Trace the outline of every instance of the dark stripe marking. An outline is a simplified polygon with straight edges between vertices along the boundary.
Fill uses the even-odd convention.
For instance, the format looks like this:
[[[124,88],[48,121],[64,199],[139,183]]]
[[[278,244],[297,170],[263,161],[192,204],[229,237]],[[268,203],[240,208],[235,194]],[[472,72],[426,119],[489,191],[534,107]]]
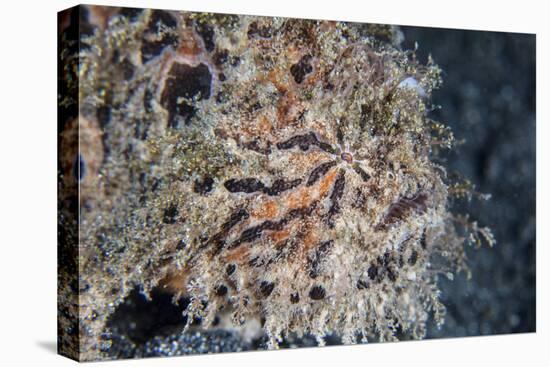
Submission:
[[[412,211],[418,213],[425,213],[427,209],[426,201],[428,197],[426,193],[417,193],[414,197],[410,198],[403,197],[399,199],[394,203],[390,205],[386,213],[379,224],[374,228],[377,230],[385,229],[388,226],[402,220]]]
[[[311,146],[316,146],[325,151],[329,153],[334,154],[336,151],[333,146],[325,142],[321,142],[313,132],[311,132],[301,135],[296,135],[292,137],[287,140],[276,144],[277,148],[281,150],[286,150],[291,149],[297,146],[303,151],[307,151]]]
[[[224,186],[230,193],[240,193],[238,192],[246,193],[263,192],[270,196],[275,196],[280,194],[280,193],[294,188],[301,184],[302,179],[296,179],[287,181],[283,179],[276,179],[271,187],[267,186],[259,180],[255,178],[245,178],[241,179],[230,179],[224,182]]]
[[[355,164],[354,163],[353,168],[357,174],[361,177],[364,182],[366,182],[370,179],[370,175],[357,164]]]
[[[263,191],[264,192],[268,195],[271,196],[275,196],[280,194],[281,192],[289,190],[294,188],[301,184],[302,180],[303,179],[298,179],[300,178],[288,181],[286,181],[283,179],[278,179],[274,181],[272,186],[270,187],[265,187]]]
[[[329,226],[331,227],[335,226],[332,219],[332,217],[340,212],[340,206],[339,201],[343,194],[345,186],[345,172],[341,169],[339,172],[334,184],[332,192],[330,198],[331,202],[331,206],[327,213],[327,221]]]
[[[323,176],[333,167],[338,163],[335,161],[329,161],[331,162],[326,162],[321,164],[312,170],[308,179],[306,183],[306,186],[311,186],[316,182]]]
[[[204,246],[214,245],[215,246],[213,251],[215,255],[219,254],[223,248],[226,244],[224,239],[232,228],[240,222],[249,218],[249,214],[246,210],[241,208],[237,211],[231,214],[227,221],[222,224],[220,231],[213,236]]]
[[[278,221],[267,220],[255,226],[248,228],[242,232],[239,238],[229,245],[228,249],[233,249],[241,245],[241,244],[254,241],[262,235],[265,230],[280,230],[292,220],[310,215],[317,205],[316,201],[309,206],[292,210],[284,217]]]
[[[325,257],[333,243],[333,240],[329,240],[323,242],[318,245],[316,249],[312,255],[308,257],[309,276],[314,279],[320,274],[320,266],[324,257]]]
[[[230,179],[224,182],[224,185],[227,190],[232,193],[242,192],[247,193],[252,193],[257,191],[261,191],[266,187],[260,180],[253,178],[245,178],[243,179]]]

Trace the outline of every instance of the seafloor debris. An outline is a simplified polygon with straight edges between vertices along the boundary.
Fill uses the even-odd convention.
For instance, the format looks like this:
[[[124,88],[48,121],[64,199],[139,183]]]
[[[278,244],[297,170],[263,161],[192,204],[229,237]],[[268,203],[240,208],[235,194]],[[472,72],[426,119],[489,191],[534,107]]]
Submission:
[[[103,340],[108,319],[134,288],[147,295],[155,288],[191,300],[183,316],[208,328],[221,310],[237,325],[260,321],[272,349],[291,335],[313,335],[321,345],[327,333],[337,333],[345,344],[373,339],[396,340],[396,333],[422,339],[431,312],[436,323],[443,323],[444,307],[438,300],[437,276],[465,268],[462,236],[456,230],[463,227],[448,210],[448,185],[443,168],[433,163],[434,147],[446,148],[452,144],[452,133],[426,117],[431,91],[440,84],[440,71],[435,64],[419,65],[413,51],[400,50],[398,29],[388,26],[320,21],[151,10],[80,7],[80,38],[78,118],[63,122],[60,146],[79,131],[81,149],[60,156],[60,193],[72,178],[80,184],[79,305],[79,333],[82,360],[100,359],[110,347]]]

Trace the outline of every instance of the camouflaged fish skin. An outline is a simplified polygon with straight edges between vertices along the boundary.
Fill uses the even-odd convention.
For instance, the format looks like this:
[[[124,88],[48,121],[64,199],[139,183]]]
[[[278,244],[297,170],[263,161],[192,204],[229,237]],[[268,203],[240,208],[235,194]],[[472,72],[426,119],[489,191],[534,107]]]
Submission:
[[[69,176],[77,158],[80,190],[79,298],[81,347],[84,360],[99,359],[109,347],[105,322],[132,289],[139,287],[146,296],[154,287],[191,300],[185,316],[202,319],[202,327],[208,328],[222,308],[236,326],[259,319],[273,349],[290,333],[314,335],[321,346],[326,333],[340,334],[344,343],[372,340],[397,340],[396,333],[422,339],[431,313],[437,323],[443,323],[445,308],[440,302],[436,276],[464,268],[463,238],[457,235],[449,208],[445,169],[432,161],[436,150],[451,146],[452,135],[445,126],[427,118],[431,92],[440,84],[440,71],[435,64],[419,65],[413,52],[400,49],[398,29],[389,26],[323,21],[86,6],[81,22],[90,31],[81,36],[79,106],[79,118],[65,127],[67,136],[79,125],[80,153],[68,153],[62,168]]]

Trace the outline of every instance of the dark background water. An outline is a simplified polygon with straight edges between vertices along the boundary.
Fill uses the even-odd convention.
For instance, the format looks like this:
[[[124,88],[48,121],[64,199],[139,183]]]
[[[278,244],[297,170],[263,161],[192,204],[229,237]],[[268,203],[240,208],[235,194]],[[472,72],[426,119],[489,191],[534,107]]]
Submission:
[[[441,279],[442,298],[448,312],[445,325],[439,331],[432,327],[429,331],[429,337],[453,337],[535,331],[536,316],[535,309],[535,245],[536,231],[535,148],[536,116],[535,35],[411,27],[401,27],[405,37],[403,48],[413,49],[416,41],[419,48],[417,54],[421,62],[426,62],[429,54],[442,69],[444,84],[433,96],[433,103],[442,107],[432,113],[432,117],[451,126],[456,138],[465,142],[446,157],[449,171],[455,170],[470,178],[480,192],[493,195],[489,201],[473,200],[469,203],[456,202],[457,209],[468,211],[473,219],[492,229],[497,241],[495,248],[483,247],[477,250],[469,248],[467,252],[473,277],[468,282],[462,274],[452,281]]]
[[[492,229],[497,241],[495,247],[467,248],[472,278],[468,281],[463,273],[451,280],[440,279],[443,303],[447,306],[446,322],[440,330],[431,323],[427,333],[430,338],[471,336],[535,331],[536,324],[535,305],[535,240],[536,236],[535,145],[535,35],[409,27],[401,27],[405,38],[402,48],[413,49],[418,42],[417,55],[422,63],[426,63],[429,53],[442,69],[444,84],[433,95],[432,102],[442,107],[433,112],[431,117],[450,126],[457,139],[464,142],[443,158],[449,173],[456,171],[471,179],[479,192],[493,195],[489,201],[454,202],[455,210],[470,213],[472,219]],[[247,350],[262,347],[262,339],[250,344],[238,339],[236,335],[222,330],[181,334],[183,325],[181,315],[185,305],[174,306],[168,296],[161,294],[153,295],[153,302],[146,301],[136,290],[117,311],[110,321],[112,347],[109,353],[114,357],[136,357]],[[315,341],[311,338],[286,341],[283,346],[315,346]],[[328,338],[328,344],[339,344],[337,338]]]

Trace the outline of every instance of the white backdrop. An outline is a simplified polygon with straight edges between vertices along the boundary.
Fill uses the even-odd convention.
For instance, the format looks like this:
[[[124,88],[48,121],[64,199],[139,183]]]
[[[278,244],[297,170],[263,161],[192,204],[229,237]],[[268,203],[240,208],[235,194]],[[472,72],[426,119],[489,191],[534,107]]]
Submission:
[[[54,0],[34,2],[19,0],[3,2],[0,12],[0,238],[0,360],[2,365],[61,366],[72,364],[69,360],[55,354],[56,328],[56,12],[76,4],[70,1]],[[549,154],[548,145],[543,139],[550,138],[547,125],[541,122],[548,120],[549,50],[550,40],[547,13],[543,1],[478,1],[464,0],[451,2],[406,0],[400,1],[347,0],[321,1],[278,0],[274,1],[224,0],[143,0],[139,1],[97,1],[98,4],[279,16],[490,30],[537,33],[537,90],[538,94],[537,127],[537,195],[539,212],[537,218],[537,333],[511,336],[484,337],[370,345],[185,357],[117,362],[122,366],[180,366],[286,366],[302,364],[314,366],[369,365],[392,366],[400,364],[424,366],[510,366],[541,365],[540,358],[548,364],[549,326],[548,270],[549,252],[545,247],[549,233],[545,223],[549,195],[545,188],[550,187],[545,167]]]

